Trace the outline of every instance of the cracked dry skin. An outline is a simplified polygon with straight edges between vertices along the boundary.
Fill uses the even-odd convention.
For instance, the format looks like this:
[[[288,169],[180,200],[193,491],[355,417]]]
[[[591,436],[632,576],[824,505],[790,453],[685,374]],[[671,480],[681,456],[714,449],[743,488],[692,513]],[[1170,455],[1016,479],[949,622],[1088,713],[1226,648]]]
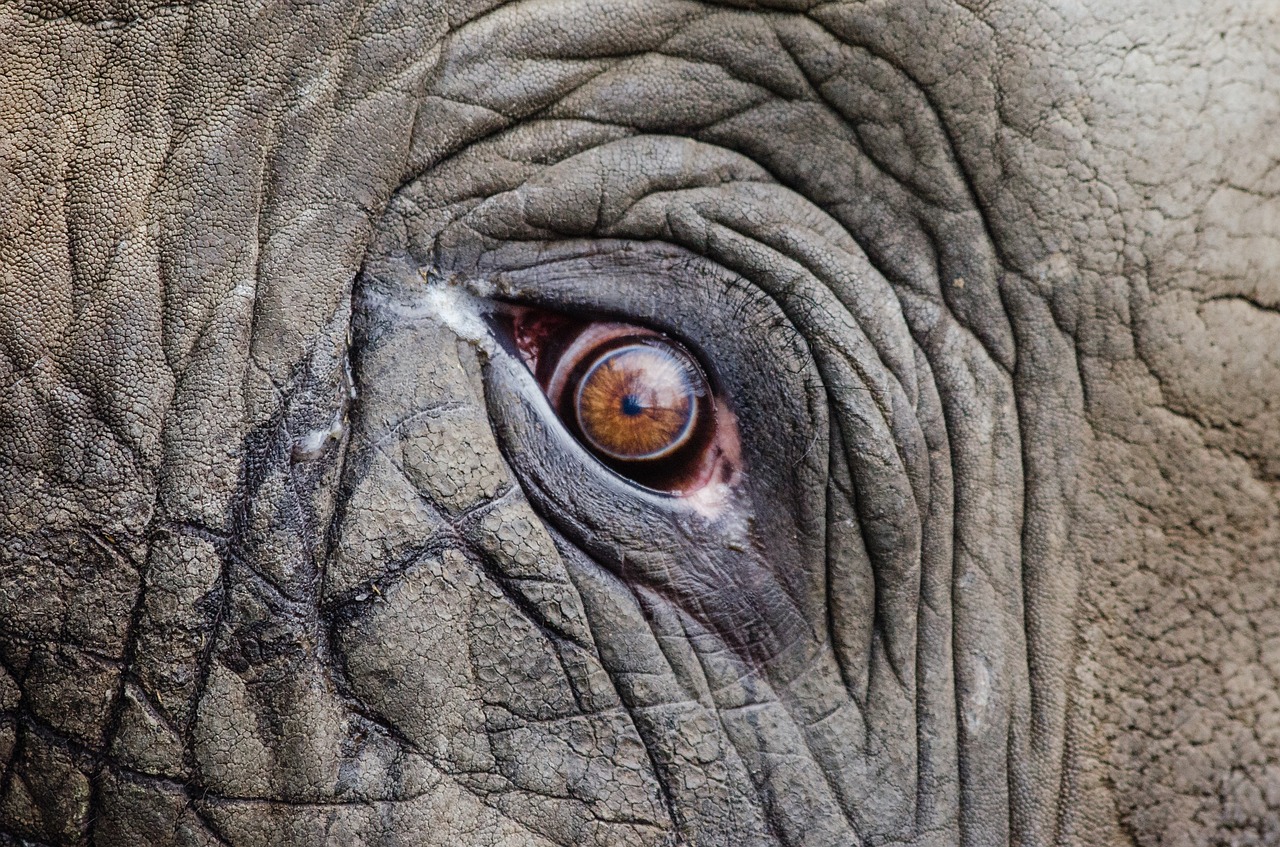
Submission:
[[[0,11],[0,845],[700,845],[1280,845],[1280,23],[1271,0],[745,2],[401,0],[317,3],[20,1]],[[743,474],[699,504],[649,494],[612,475],[564,433],[526,371],[479,315],[492,300],[643,325],[682,339],[719,382],[741,431]]]

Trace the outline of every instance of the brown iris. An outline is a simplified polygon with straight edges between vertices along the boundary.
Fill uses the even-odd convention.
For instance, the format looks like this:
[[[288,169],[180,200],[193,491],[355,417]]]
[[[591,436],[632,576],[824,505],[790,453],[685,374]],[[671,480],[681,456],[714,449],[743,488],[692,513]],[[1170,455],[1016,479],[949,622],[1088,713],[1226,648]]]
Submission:
[[[616,321],[582,319],[559,312],[503,304],[496,326],[504,330],[514,349],[529,368],[565,429],[601,462],[621,476],[649,490],[677,496],[689,495],[714,483],[727,483],[737,478],[741,452],[735,418],[713,388],[699,360],[681,342],[649,327]]]
[[[670,455],[688,441],[697,424],[699,398],[705,394],[701,375],[691,361],[669,344],[656,340],[647,340],[614,348],[597,357],[589,366],[579,381],[574,402],[574,411],[582,436],[601,454],[615,460],[629,462],[661,459]]]

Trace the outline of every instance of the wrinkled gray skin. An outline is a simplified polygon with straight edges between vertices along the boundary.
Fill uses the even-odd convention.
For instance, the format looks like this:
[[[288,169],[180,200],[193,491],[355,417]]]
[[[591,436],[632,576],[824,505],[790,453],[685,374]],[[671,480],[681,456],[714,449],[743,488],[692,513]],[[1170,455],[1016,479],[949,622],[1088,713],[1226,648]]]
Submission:
[[[0,533],[0,845],[1256,845],[1280,843],[1280,52],[1273,1],[769,2],[392,0],[364,4],[22,0],[0,11]],[[524,370],[472,314],[492,297],[646,324],[684,339],[718,380],[742,430],[745,474],[719,501],[695,505],[644,493],[605,471],[564,433]]]

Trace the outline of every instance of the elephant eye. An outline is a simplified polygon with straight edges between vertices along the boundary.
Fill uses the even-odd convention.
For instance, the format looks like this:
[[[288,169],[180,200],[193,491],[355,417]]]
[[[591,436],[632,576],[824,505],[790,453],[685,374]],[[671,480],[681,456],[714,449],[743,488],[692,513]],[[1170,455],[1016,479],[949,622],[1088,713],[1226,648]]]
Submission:
[[[572,381],[576,385],[571,404],[572,418],[585,440],[601,458],[618,462],[648,462],[668,458],[688,442],[700,417],[700,407],[707,393],[705,381],[694,365],[681,350],[669,342],[644,339],[629,339],[617,346],[594,353],[584,374]]]
[[[723,400],[717,397],[702,362],[679,341],[648,327],[623,322],[582,320],[552,312],[512,306],[505,315],[509,338],[538,383],[560,423],[595,459],[629,481],[648,489],[677,496],[690,494],[714,482],[728,482],[736,475],[739,465],[736,428]]]

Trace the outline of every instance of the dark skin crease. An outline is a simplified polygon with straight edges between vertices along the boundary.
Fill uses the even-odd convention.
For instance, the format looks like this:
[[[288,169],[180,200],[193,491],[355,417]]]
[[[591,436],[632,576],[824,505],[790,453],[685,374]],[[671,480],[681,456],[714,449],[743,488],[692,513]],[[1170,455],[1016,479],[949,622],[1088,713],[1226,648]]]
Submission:
[[[827,847],[831,845],[1264,845],[1280,843],[1280,338],[1279,34],[1271,1],[1042,3],[563,0],[530,2],[178,3],[32,0],[0,9],[0,733],[0,845],[312,847],[316,845]],[[574,435],[574,415],[547,374],[577,328],[616,323],[677,342],[708,379],[715,427],[649,479]],[[551,317],[522,346],[486,321],[519,310]]]

